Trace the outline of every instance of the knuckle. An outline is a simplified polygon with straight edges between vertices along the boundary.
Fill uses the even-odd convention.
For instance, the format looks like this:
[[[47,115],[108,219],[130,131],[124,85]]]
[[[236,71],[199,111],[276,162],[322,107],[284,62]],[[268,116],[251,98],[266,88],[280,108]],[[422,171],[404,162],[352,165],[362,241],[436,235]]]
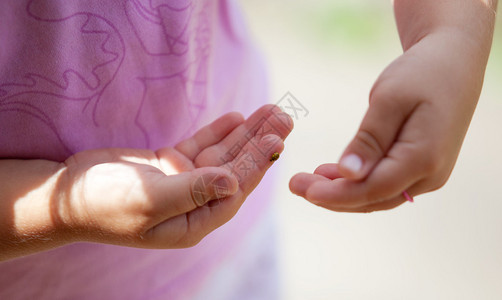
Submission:
[[[414,100],[419,96],[415,95],[410,95],[409,92],[405,92],[402,85],[398,80],[394,79],[387,79],[377,84],[376,84],[371,92],[369,100],[370,106],[375,105],[382,107],[387,111],[389,111],[395,114],[402,114],[406,109],[410,102]],[[422,99],[422,96],[418,97]]]
[[[382,156],[385,152],[383,147],[379,141],[377,135],[370,131],[371,130],[362,129],[358,131],[354,140],[357,144],[359,146],[372,153],[373,153],[378,156]]]
[[[425,156],[422,160],[422,164],[424,172],[429,175],[433,175],[439,173],[442,169],[444,165],[444,160],[440,155],[434,154],[433,155],[429,155]]]
[[[370,103],[374,103],[376,102],[381,103],[385,103],[388,101],[392,101],[396,96],[400,94],[400,90],[399,85],[395,84],[393,80],[387,79],[385,80],[379,80],[373,87],[370,94]]]
[[[416,145],[410,144],[411,146],[406,148],[406,155],[419,172],[424,176],[431,177],[436,175],[441,172],[444,168],[445,164],[445,157],[440,153],[443,153],[440,148],[430,143],[420,145]]]
[[[430,191],[434,191],[438,190],[444,186],[447,183],[448,179],[449,176],[445,175],[440,175],[442,176],[438,176],[433,182],[432,187]]]

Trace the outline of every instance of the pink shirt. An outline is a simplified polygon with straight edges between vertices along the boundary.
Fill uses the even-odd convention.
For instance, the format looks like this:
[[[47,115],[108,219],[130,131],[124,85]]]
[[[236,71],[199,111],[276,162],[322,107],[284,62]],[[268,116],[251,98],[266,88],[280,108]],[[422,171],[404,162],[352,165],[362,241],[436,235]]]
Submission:
[[[107,147],[130,147],[156,149],[173,145],[194,133],[197,129],[229,111],[236,110],[248,115],[267,101],[262,63],[250,42],[240,14],[232,0],[109,0],[0,0],[0,158],[41,158],[61,161],[74,153],[87,149]],[[259,274],[272,269],[268,264],[257,268],[253,262],[259,252],[268,257],[264,244],[246,240],[246,235],[260,241],[261,234],[252,228],[265,228],[263,215],[269,192],[268,184],[263,184],[248,199],[236,218],[207,237],[196,247],[179,250],[148,250],[87,243],[77,243],[49,251],[0,263],[0,299],[176,299],[204,295],[204,290],[225,290],[229,299],[249,289],[232,285],[219,287],[211,286],[212,279],[221,278],[222,268],[232,269],[242,265],[254,266],[233,274],[234,279],[261,278]]]

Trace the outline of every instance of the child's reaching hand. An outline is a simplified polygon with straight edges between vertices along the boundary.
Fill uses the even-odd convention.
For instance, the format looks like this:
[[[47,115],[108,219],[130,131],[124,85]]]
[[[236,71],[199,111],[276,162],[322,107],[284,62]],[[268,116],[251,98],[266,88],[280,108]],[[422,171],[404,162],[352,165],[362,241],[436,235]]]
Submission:
[[[3,242],[0,260],[11,258],[79,241],[86,241],[149,248],[179,248],[192,246],[213,230],[230,220],[272,164],[270,157],[283,149],[283,141],[292,130],[292,120],[277,107],[268,105],[261,108],[245,121],[239,113],[227,114],[199,131],[191,138],[180,143],[175,148],[165,148],[155,151],[132,149],[105,149],[84,151],[74,155],[61,164],[40,160],[29,161],[3,160],[1,167],[2,197],[8,201],[2,201],[0,238]]]
[[[301,173],[292,178],[290,185],[291,191],[318,205],[335,211],[352,212],[368,212],[393,208],[406,201],[404,191],[413,196],[438,189],[445,184],[454,166],[478,99],[481,89],[492,37],[494,10],[480,0],[443,1],[439,4],[434,0],[423,1],[395,0],[396,18],[405,53],[391,64],[381,75],[372,89],[369,108],[355,137],[343,153],[339,164],[323,164],[312,174]]]

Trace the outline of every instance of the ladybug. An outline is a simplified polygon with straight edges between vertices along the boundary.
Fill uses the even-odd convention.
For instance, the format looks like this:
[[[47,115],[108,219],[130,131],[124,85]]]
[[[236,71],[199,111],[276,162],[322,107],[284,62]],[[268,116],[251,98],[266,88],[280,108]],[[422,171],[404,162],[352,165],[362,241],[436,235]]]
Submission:
[[[270,162],[273,162],[279,159],[280,156],[278,152],[274,152],[276,153],[273,153],[270,159]]]

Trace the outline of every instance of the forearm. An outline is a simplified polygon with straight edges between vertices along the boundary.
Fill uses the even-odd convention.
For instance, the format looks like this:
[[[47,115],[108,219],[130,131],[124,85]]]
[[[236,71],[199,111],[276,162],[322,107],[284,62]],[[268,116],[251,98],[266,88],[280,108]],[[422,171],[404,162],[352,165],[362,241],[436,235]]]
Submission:
[[[475,44],[479,51],[478,55],[481,55],[480,59],[487,60],[491,46],[495,17],[495,12],[497,4],[497,0],[445,0],[441,1],[435,0],[394,0],[394,5],[395,15],[399,33],[404,50],[408,49],[425,36],[439,30],[448,30],[461,33]]]
[[[60,163],[43,160],[0,160],[0,261],[9,259],[53,248],[63,244],[62,234],[59,229],[60,221],[58,217],[58,198],[56,192],[62,168]]]

